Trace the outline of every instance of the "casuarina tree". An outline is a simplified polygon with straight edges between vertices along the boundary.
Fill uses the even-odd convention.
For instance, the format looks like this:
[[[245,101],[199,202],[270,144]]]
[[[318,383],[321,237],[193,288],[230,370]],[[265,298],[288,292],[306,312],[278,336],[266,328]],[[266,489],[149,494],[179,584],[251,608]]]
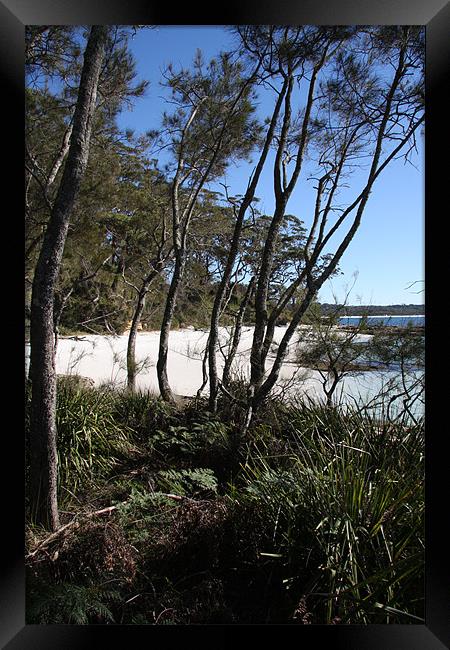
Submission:
[[[30,335],[31,351],[31,363],[30,376],[32,389],[30,435],[30,471],[28,491],[32,516],[35,522],[55,530],[60,526],[57,502],[57,458],[55,412],[56,402],[56,385],[53,316],[55,287],[59,271],[71,213],[88,159],[91,131],[96,102],[99,77],[104,56],[108,26],[92,26],[86,48],[68,153],[64,171],[46,230],[34,276],[32,294]]]
[[[254,60],[259,60],[261,50],[266,53],[262,64],[273,88],[278,88],[274,114],[278,113],[274,138],[273,177],[274,209],[261,252],[255,291],[255,327],[252,347],[247,424],[276,383],[293,334],[324,282],[334,274],[342,257],[355,236],[376,181],[389,164],[400,156],[407,156],[414,146],[417,133],[424,120],[423,91],[423,29],[408,26],[380,27],[290,27],[250,26],[238,28],[245,53]],[[286,215],[286,209],[300,178],[304,191],[311,182],[314,195],[309,228],[300,252],[297,278],[287,284],[274,305],[270,305],[269,290],[277,243]],[[266,361],[278,315],[301,286],[303,292],[279,345],[271,369],[266,371]],[[296,209],[306,223],[306,203]],[[308,178],[304,173],[307,160]]]
[[[205,67],[200,53],[198,51],[192,71],[183,70],[176,74],[171,67],[167,72],[168,83],[173,92],[173,100],[179,107],[174,114],[165,116],[164,125],[174,162],[171,187],[172,231],[174,262],[161,328],[157,370],[160,392],[165,401],[173,402],[174,398],[169,382],[167,365],[169,334],[179,291],[185,272],[187,253],[189,229],[201,192],[209,182],[220,177],[233,159],[246,157],[252,149],[257,132],[257,126],[251,115],[255,110],[251,100],[253,77],[244,75],[240,63],[234,63],[225,53]]]

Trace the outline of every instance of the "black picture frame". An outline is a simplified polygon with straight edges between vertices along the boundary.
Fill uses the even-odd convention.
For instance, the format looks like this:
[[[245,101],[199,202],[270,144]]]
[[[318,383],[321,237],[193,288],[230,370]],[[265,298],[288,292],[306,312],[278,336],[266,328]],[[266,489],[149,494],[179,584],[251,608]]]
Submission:
[[[446,293],[439,280],[447,278],[447,242],[443,230],[448,214],[446,195],[449,165],[440,153],[448,139],[447,75],[450,58],[450,5],[444,0],[392,0],[388,3],[381,0],[293,0],[278,2],[242,0],[214,8],[214,13],[203,3],[162,6],[149,0],[77,0],[0,0],[0,59],[4,116],[3,159],[8,163],[4,173],[4,207],[3,254],[12,249],[20,268],[22,245],[23,147],[18,146],[24,133],[24,26],[28,24],[175,24],[179,25],[226,24],[414,24],[426,26],[427,49],[426,70],[425,227],[427,359],[426,422],[426,616],[424,625],[268,626],[117,626],[25,625],[25,588],[23,498],[23,445],[20,409],[13,408],[13,427],[3,429],[3,463],[13,469],[3,490],[2,517],[4,524],[2,538],[4,568],[1,583],[0,642],[7,650],[88,648],[115,643],[127,647],[139,647],[159,640],[167,647],[198,642],[229,647],[243,639],[243,632],[251,634],[254,643],[301,643],[305,648],[318,647],[352,650],[437,650],[450,646],[450,585],[447,557],[449,544],[446,535],[448,471],[450,467],[445,448],[446,431],[443,407],[448,399],[446,385],[434,369],[445,362],[445,321]],[[19,300],[18,309],[9,308],[7,325],[17,333],[15,345],[7,346],[13,355],[13,363],[4,369],[5,374],[18,367],[17,395],[23,384],[22,366],[17,361],[23,355],[22,276],[19,267],[17,285],[8,279],[5,302],[9,306]],[[11,144],[5,145],[6,136],[11,137]]]

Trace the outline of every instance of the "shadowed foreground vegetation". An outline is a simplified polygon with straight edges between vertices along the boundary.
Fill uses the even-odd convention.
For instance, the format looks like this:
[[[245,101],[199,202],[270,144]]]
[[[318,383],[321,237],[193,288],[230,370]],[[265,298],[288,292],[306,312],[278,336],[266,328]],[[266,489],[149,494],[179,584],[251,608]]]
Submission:
[[[424,435],[422,419],[410,425],[370,416],[367,411],[306,403],[287,406],[273,398],[266,402],[244,437],[239,433],[244,415],[239,406],[222,397],[216,416],[208,412],[206,400],[193,400],[182,408],[168,405],[153,395],[90,387],[68,379],[58,382],[57,405],[59,469],[58,488],[62,527],[52,535],[37,526],[27,527],[27,623],[112,624],[223,624],[244,623],[323,624],[422,623],[424,615]],[[233,394],[245,391],[245,386],[233,385]]]

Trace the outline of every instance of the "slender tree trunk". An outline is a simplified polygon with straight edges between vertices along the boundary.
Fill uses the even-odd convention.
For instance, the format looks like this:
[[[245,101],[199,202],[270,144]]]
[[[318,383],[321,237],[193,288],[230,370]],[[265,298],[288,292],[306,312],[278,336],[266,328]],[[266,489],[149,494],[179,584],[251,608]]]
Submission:
[[[286,79],[277,100],[263,147],[253,176],[248,186],[238,213],[225,269],[220,284],[216,293],[212,310],[209,340],[209,363],[210,387],[209,410],[216,413],[217,407],[218,379],[216,355],[220,314],[227,287],[230,280],[235,262],[239,249],[239,242],[246,212],[252,201],[272,142],[281,107],[288,88],[288,82]]]
[[[288,183],[285,166],[283,159],[285,146],[291,123],[291,96],[294,82],[293,77],[289,75],[289,84],[285,99],[285,109],[282,128],[274,165],[274,181],[275,209],[265,242],[255,296],[255,327],[251,355],[251,376],[250,383],[258,389],[263,380],[265,371],[265,360],[270,343],[264,349],[264,342],[268,320],[267,305],[267,299],[270,277],[272,271],[275,248],[288,201],[297,182],[302,166],[307,139],[311,112],[314,100],[314,92],[318,73],[325,61],[328,47],[324,50],[320,61],[315,67],[309,83],[308,94],[296,158],[295,168]]]
[[[70,145],[66,163],[46,232],[37,264],[33,283],[30,332],[31,352],[30,376],[32,385],[30,434],[30,458],[29,493],[31,514],[34,521],[55,531],[59,526],[57,499],[57,460],[55,412],[56,408],[56,387],[54,329],[54,296],[71,213],[88,160],[89,146],[99,78],[108,26],[92,26],[85,53]]]
[[[208,363],[208,355],[209,335],[208,337],[205,349],[204,355],[202,361],[202,383],[198,390],[196,395],[197,399],[200,399],[202,393],[205,387],[208,382],[208,369],[207,371]]]
[[[298,325],[314,297],[315,292],[310,290],[307,293],[299,308],[295,314],[284,335],[279,345],[276,358],[267,379],[256,388],[253,384],[252,404],[254,414],[269,394],[278,379],[282,364],[287,354],[289,343]]]
[[[166,302],[160,333],[159,352],[157,364],[157,370],[158,382],[161,395],[164,401],[175,404],[175,400],[169,382],[167,369],[168,347],[171,325],[176,304],[179,289],[184,274],[185,260],[186,254],[184,249],[176,253],[175,266]]]
[[[251,383],[258,387],[264,377],[265,365],[262,353],[267,321],[268,320],[267,307],[267,298],[270,276],[272,269],[274,252],[285,209],[285,201],[281,197],[271,223],[265,244],[259,274],[255,295],[255,326],[251,354]]]
[[[70,124],[64,135],[63,141],[61,147],[50,171],[47,182],[47,191],[54,182],[59,171],[68,153],[70,145],[70,141],[72,133],[73,128],[73,124]]]
[[[326,395],[326,404],[328,408],[331,408],[333,404],[333,396],[336,390],[338,384],[340,380],[344,376],[339,376],[338,372],[337,372],[336,368],[331,368],[329,373],[323,385],[324,391]],[[329,384],[330,374],[332,377],[332,381],[331,386],[327,387],[328,382]]]
[[[253,294],[255,281],[255,277],[253,276],[250,281],[245,295],[236,318],[232,341],[230,350],[225,361],[222,378],[223,385],[227,388],[229,384],[232,364],[236,355],[241,337],[242,327],[245,312],[249,302]]]
[[[177,169],[172,186],[172,229],[173,245],[175,253],[175,265],[167,297],[160,333],[160,339],[157,366],[157,375],[160,393],[164,401],[175,404],[175,400],[169,383],[167,369],[168,345],[171,326],[179,289],[183,278],[186,259],[186,240],[190,221],[197,196],[206,179],[213,162],[212,160],[207,171],[188,201],[188,206],[182,212],[179,199],[179,192],[182,182],[181,177],[184,167],[184,138],[196,116],[201,104],[205,100],[201,100],[199,104],[194,108],[183,130]],[[212,159],[217,155],[217,150]]]
[[[184,274],[186,259],[186,244],[190,221],[199,194],[207,180],[220,151],[228,117],[225,121],[208,165],[202,176],[191,193],[186,207],[182,210],[180,205],[179,192],[182,185],[181,177],[184,167],[184,139],[201,105],[206,98],[203,98],[193,110],[183,130],[177,169],[172,186],[172,220],[173,242],[175,253],[175,266],[166,302],[160,334],[160,341],[157,365],[157,373],[160,392],[164,401],[174,404],[175,400],[169,383],[167,370],[168,344],[172,320],[176,305],[178,293]]]
[[[142,288],[138,295],[136,307],[133,317],[128,337],[127,350],[127,388],[131,391],[135,391],[136,375],[136,357],[135,353],[137,333],[140,322],[145,305],[145,299],[147,291],[142,291]]]
[[[145,306],[146,297],[152,282],[158,273],[156,270],[149,274],[143,281],[141,288],[139,292],[135,309],[128,337],[127,352],[127,388],[131,391],[135,391],[136,375],[136,358],[135,351],[138,328],[140,323]]]

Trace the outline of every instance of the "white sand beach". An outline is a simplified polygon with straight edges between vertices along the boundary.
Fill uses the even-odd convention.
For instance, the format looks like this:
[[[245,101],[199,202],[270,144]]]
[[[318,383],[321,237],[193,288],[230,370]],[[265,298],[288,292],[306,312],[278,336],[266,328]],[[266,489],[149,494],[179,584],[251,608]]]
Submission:
[[[75,337],[61,337],[58,342],[56,361],[57,374],[76,374],[91,378],[97,386],[112,381],[118,388],[126,385],[126,352],[128,337],[126,333],[119,336],[86,335]],[[192,327],[171,332],[169,342],[168,369],[169,380],[174,393],[183,396],[195,396],[202,383],[202,359],[208,336],[208,330],[196,330]],[[286,388],[288,394],[294,396],[306,395],[323,398],[319,372],[299,367],[293,360],[299,336],[295,336],[291,341],[287,358],[274,391]],[[156,370],[159,341],[159,331],[139,332],[136,343],[136,361],[140,369],[136,382],[137,388],[159,394]],[[344,398],[365,400],[376,394],[382,386],[394,373],[363,372],[344,378],[339,388]],[[242,376],[248,376],[250,351],[253,332],[253,327],[244,327],[234,368]],[[277,327],[275,333],[273,346],[279,343],[287,327]],[[220,328],[221,345],[226,345],[229,335],[226,328]],[[219,370],[223,365],[223,358],[219,352],[218,357]],[[273,356],[268,358],[267,369],[271,367]],[[202,394],[208,395],[208,384]],[[366,340],[368,336],[361,336],[361,341]]]

